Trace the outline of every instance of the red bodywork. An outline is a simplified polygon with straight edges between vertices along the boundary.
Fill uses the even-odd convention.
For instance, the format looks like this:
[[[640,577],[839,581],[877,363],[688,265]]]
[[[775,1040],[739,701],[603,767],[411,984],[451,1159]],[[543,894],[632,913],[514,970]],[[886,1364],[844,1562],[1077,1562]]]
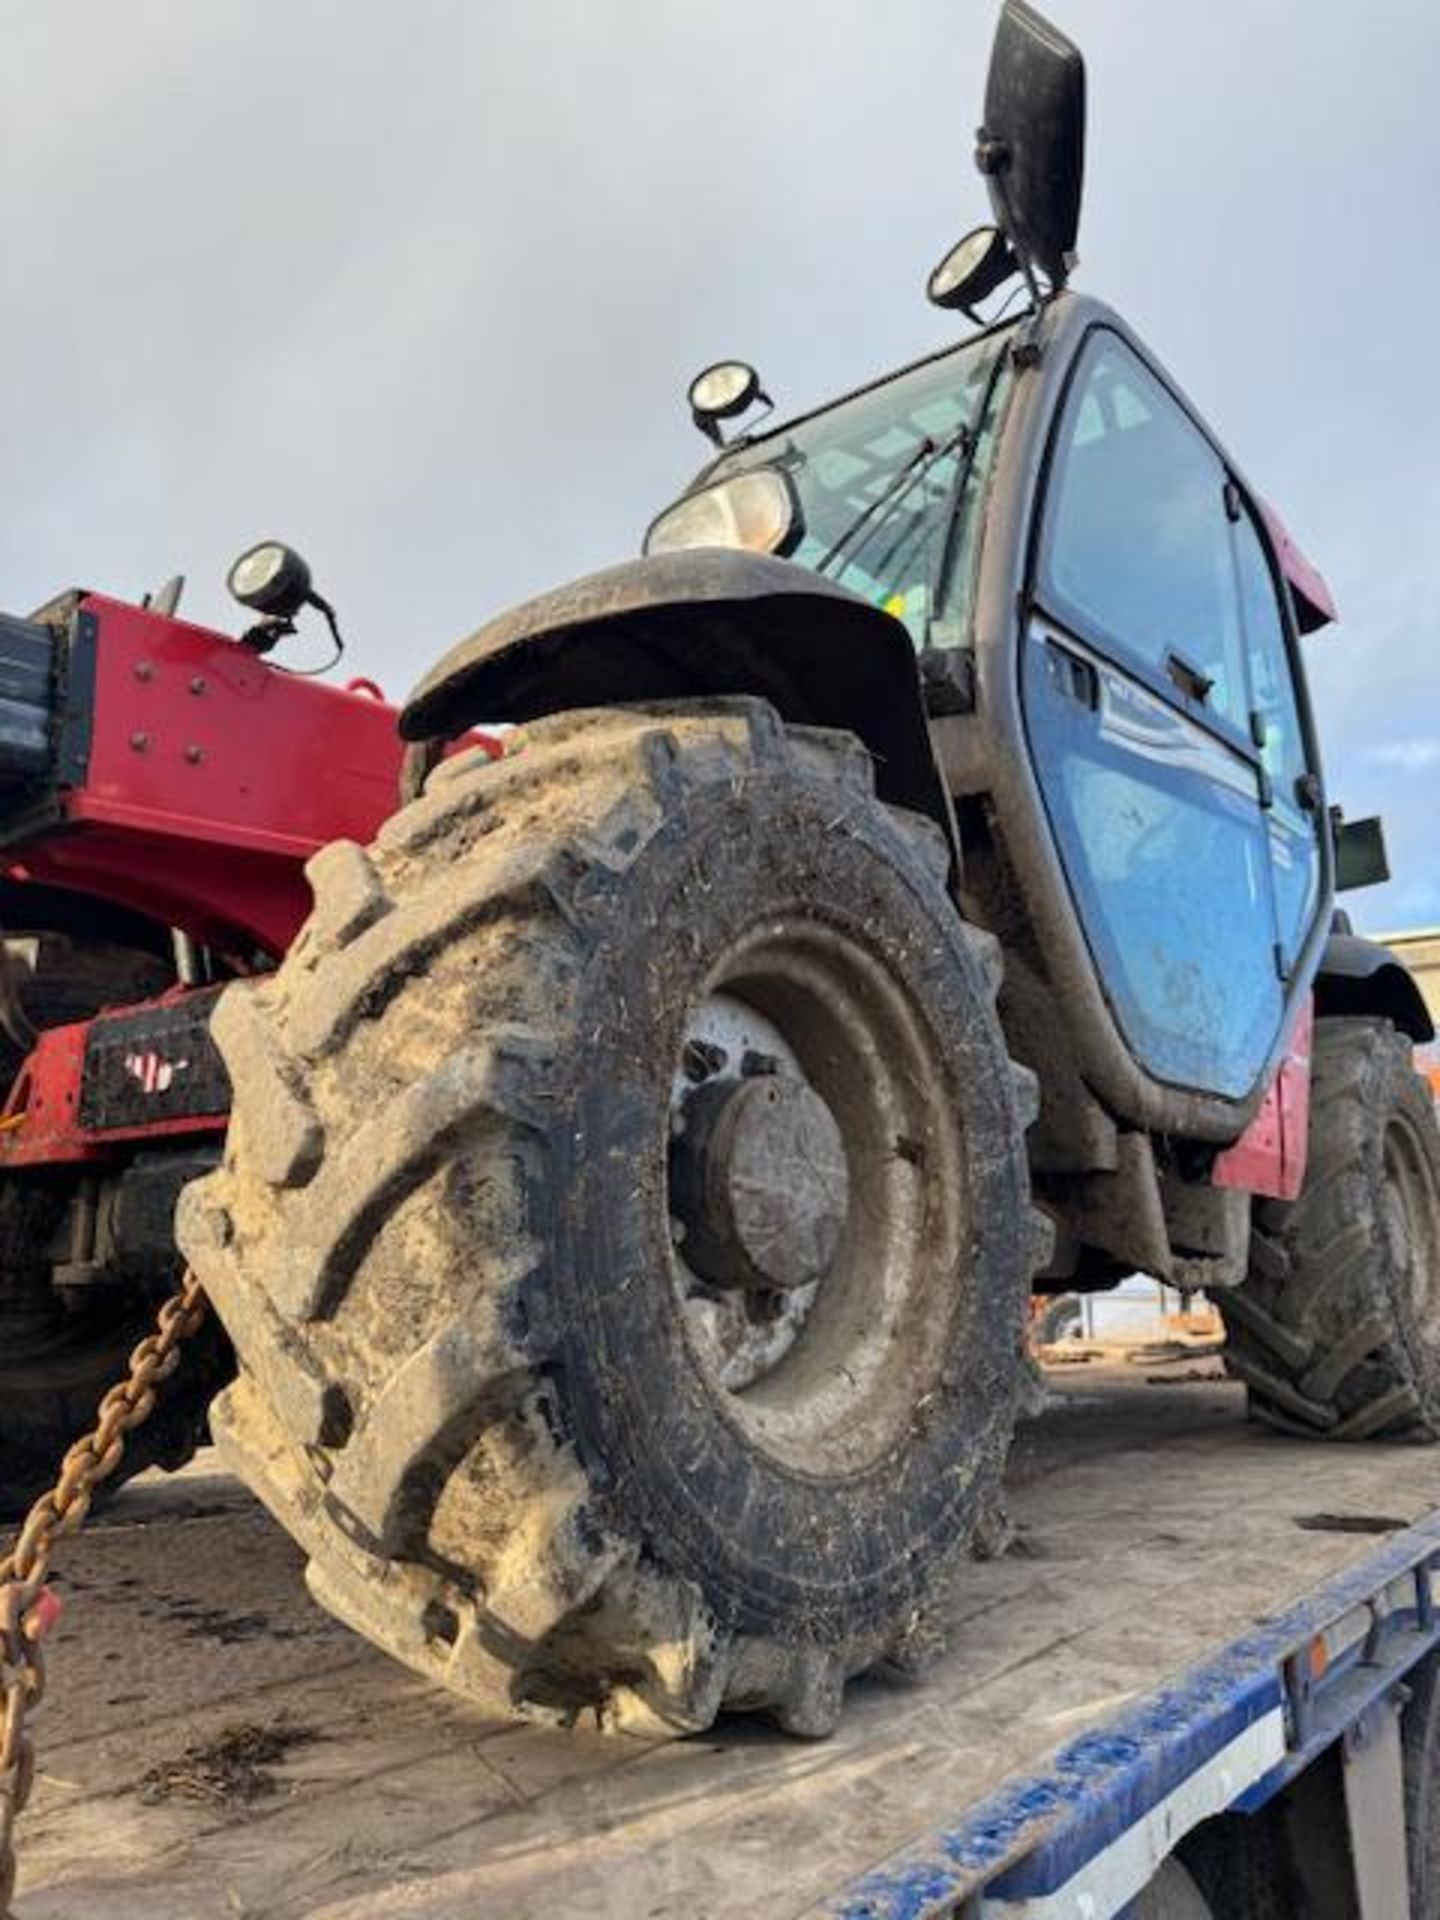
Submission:
[[[235,640],[207,629],[101,596],[86,596],[72,623],[58,774],[42,803],[9,827],[0,872],[11,881],[43,883],[143,913],[161,925],[179,929],[244,973],[259,959],[282,956],[308,913],[311,899],[303,865],[320,846],[341,837],[367,842],[395,807],[402,756],[395,711],[368,681],[347,688],[286,674]],[[98,1130],[80,1124],[89,1021],[43,1031],[11,1090],[0,1125],[0,1166],[111,1160],[141,1141],[223,1131],[226,1117],[209,1112]],[[140,1057],[134,1071],[144,1093],[146,1074],[180,1072],[186,1064]],[[178,1006],[193,989],[177,988],[152,1005]],[[474,734],[468,739],[499,753],[498,743]]]
[[[1213,1184],[1289,1201],[1296,1200],[1301,1190],[1307,1165],[1311,1062],[1314,1022],[1313,1001],[1307,1000],[1299,1015],[1285,1053],[1255,1117],[1239,1140],[1215,1159]]]
[[[96,595],[80,607],[97,621],[91,740],[84,782],[59,788],[60,817],[2,864],[11,877],[43,881],[141,911],[228,955],[257,946],[276,958],[286,949],[310,907],[302,865],[320,845],[342,836],[367,842],[395,804],[401,756],[395,709],[371,695],[284,674],[231,638]]]
[[[1277,512],[1262,500],[1261,512],[1286,581],[1292,591],[1298,627],[1302,633],[1309,633],[1338,620],[1338,610],[1329,586],[1317,567],[1307,558]]]

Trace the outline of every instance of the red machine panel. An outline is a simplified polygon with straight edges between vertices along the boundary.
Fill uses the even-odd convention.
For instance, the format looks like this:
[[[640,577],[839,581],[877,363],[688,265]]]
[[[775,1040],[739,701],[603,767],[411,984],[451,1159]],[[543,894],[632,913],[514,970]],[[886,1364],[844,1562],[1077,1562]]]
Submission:
[[[368,841],[397,804],[402,753],[395,712],[370,681],[339,686],[286,673],[224,634],[101,596],[87,596],[69,626],[55,714],[56,762],[49,779],[24,792],[0,862],[0,874],[115,903],[188,933],[244,974],[265,954],[277,957],[288,947],[311,905],[303,864],[324,843],[341,838]],[[229,1091],[205,1030],[212,994],[176,989],[155,1003],[42,1033],[11,1088],[0,1124],[0,1164],[25,1165],[103,1160],[137,1141],[224,1130]],[[499,742],[471,734],[466,741],[499,753]]]
[[[339,836],[368,840],[394,806],[401,751],[393,708],[372,695],[285,674],[223,634],[93,595],[80,610],[94,620],[93,647],[86,659],[72,646],[67,729],[74,752],[62,769],[59,802],[65,830],[49,825],[10,862],[12,872],[132,906],[225,951],[249,944],[277,954],[285,949],[309,907],[302,863],[322,844]]]
[[[93,596],[84,607],[98,618],[94,725],[87,780],[71,806],[72,817],[160,827],[163,832],[302,860],[321,843],[339,837],[368,839],[394,806],[401,753],[394,708],[364,693],[284,673],[235,641],[193,625]]]
[[[83,601],[70,653],[56,817],[44,809],[3,865],[15,877],[59,885],[140,910],[231,956],[256,947],[277,956],[288,946],[310,906],[302,865],[319,846],[338,837],[368,841],[395,806],[402,751],[394,710],[367,681],[348,688],[288,674],[223,634],[100,596]]]
[[[1214,1184],[1289,1201],[1296,1199],[1302,1189],[1307,1161],[1311,1063],[1314,1020],[1312,1002],[1307,1002],[1298,1017],[1288,1047],[1251,1125],[1235,1144],[1216,1158],[1213,1173]]]

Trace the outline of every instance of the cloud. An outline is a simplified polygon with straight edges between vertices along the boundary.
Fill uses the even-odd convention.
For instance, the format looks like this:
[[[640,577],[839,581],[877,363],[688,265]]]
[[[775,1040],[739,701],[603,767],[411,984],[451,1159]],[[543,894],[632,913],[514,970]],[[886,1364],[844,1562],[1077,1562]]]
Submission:
[[[1440,741],[1429,737],[1386,741],[1369,748],[1365,756],[1369,764],[1381,767],[1394,768],[1409,773],[1423,772],[1440,764]]]

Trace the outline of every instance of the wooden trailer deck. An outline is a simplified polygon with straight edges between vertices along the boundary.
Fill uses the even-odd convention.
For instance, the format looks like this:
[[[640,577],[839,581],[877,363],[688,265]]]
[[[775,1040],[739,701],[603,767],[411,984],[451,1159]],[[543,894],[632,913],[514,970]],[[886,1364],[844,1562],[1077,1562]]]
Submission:
[[[65,1551],[58,1583],[68,1605],[53,1645],[50,1694],[37,1720],[42,1772],[22,1834],[22,1920],[299,1920],[522,1920],[604,1915],[607,1920],[712,1920],[831,1911],[859,1875],[886,1866],[1085,1731],[1098,1728],[1181,1669],[1247,1633],[1440,1507],[1440,1454],[1417,1447],[1323,1448],[1248,1427],[1238,1390],[1216,1378],[1213,1360],[1074,1367],[1055,1377],[1055,1405],[1022,1428],[1011,1476],[1016,1550],[966,1578],[952,1652],[922,1685],[857,1684],[836,1737],[810,1746],[743,1722],[691,1742],[660,1744],[493,1724],[373,1653],[308,1601],[295,1549],[245,1493],[202,1460],[172,1480],[147,1475]]]

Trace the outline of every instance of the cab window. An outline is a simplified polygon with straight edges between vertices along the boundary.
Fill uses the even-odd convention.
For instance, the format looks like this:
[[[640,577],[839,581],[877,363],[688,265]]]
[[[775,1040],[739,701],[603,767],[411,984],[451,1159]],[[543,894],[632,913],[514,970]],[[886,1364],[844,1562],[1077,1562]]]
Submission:
[[[1292,958],[1303,938],[1320,880],[1317,808],[1303,804],[1303,784],[1311,771],[1294,682],[1288,635],[1274,575],[1260,535],[1247,510],[1235,527],[1237,572],[1255,724],[1254,729],[1268,783],[1271,852],[1279,938],[1286,960]]]
[[[1047,605],[1082,637],[1137,666],[1160,691],[1188,693],[1198,710],[1240,732],[1248,725],[1242,643],[1226,502],[1226,473],[1215,451],[1174,399],[1117,337],[1101,332],[1087,346],[1062,417],[1055,453],[1042,569]]]
[[[916,647],[968,640],[969,611],[979,527],[1008,380],[1008,333],[983,335],[725,456],[715,476],[771,465],[786,472],[800,504],[804,534],[790,558],[842,584],[903,621]]]

